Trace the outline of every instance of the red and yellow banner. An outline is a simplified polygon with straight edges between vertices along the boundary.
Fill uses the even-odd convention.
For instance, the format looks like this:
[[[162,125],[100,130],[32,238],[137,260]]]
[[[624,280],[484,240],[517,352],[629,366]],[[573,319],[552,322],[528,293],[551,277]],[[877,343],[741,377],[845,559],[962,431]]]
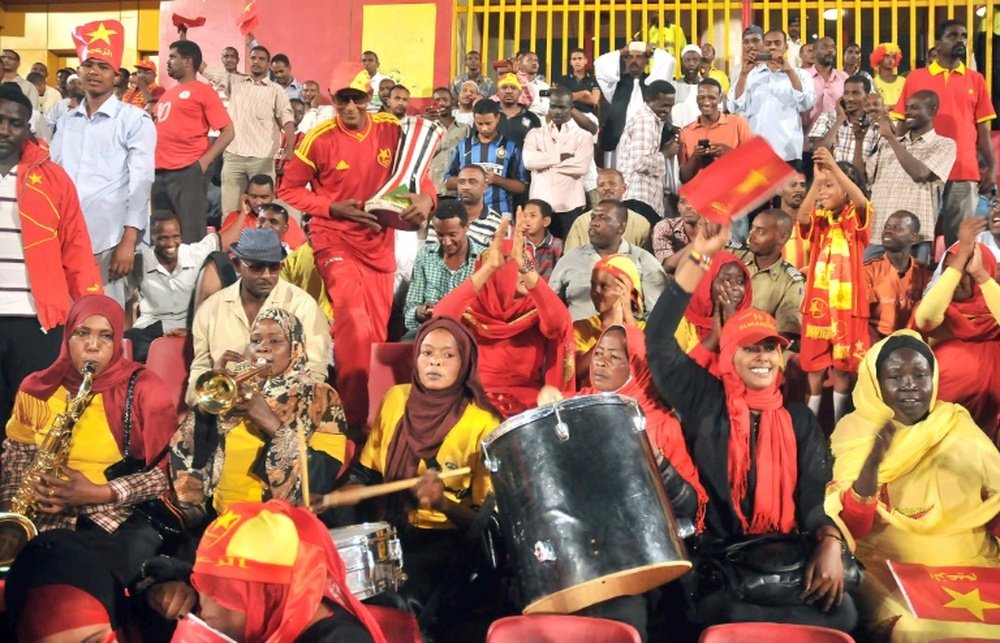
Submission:
[[[991,625],[1000,625],[1000,569],[973,567],[933,567],[889,561],[888,565],[913,615],[920,619],[962,622]]]

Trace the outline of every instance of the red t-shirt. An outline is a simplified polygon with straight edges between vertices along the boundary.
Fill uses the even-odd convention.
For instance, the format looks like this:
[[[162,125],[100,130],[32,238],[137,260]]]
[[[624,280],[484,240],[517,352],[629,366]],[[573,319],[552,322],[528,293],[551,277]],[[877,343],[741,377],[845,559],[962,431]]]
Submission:
[[[155,169],[179,169],[191,166],[207,151],[210,145],[208,134],[209,130],[219,130],[231,124],[231,120],[215,89],[199,80],[177,85],[163,93],[157,104],[157,142],[155,156]]]
[[[898,119],[904,118],[906,100],[920,90],[930,90],[936,93],[940,102],[940,108],[932,123],[937,134],[956,140],[957,155],[948,180],[953,181],[980,181],[980,176],[976,143],[978,138],[977,125],[997,117],[983,76],[961,64],[954,70],[946,70],[934,60],[929,67],[913,70],[907,77],[900,98],[892,112],[893,116]]]
[[[376,113],[367,116],[367,124],[358,132],[347,130],[340,126],[336,118],[323,123],[307,133],[286,167],[277,195],[289,205],[314,216],[310,222],[313,246],[317,249],[328,249],[350,255],[379,273],[395,271],[394,234],[388,227],[377,233],[362,224],[347,220],[330,218],[330,203],[351,199],[367,201],[389,180],[401,133],[398,121],[392,114]],[[424,193],[435,194],[433,185],[421,186]]]

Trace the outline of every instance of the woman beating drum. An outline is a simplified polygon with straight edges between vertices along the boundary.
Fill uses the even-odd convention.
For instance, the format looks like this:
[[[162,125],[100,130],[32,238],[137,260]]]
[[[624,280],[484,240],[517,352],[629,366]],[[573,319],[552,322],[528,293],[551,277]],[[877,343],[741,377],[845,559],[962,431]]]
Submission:
[[[698,238],[646,323],[650,371],[664,399],[678,412],[700,479],[708,495],[704,532],[695,549],[695,619],[702,624],[737,621],[772,621],[822,625],[850,632],[858,619],[851,596],[845,593],[844,537],[824,511],[824,488],[831,478],[830,451],[813,414],[803,405],[783,399],[780,390],[781,346],[785,345],[769,315],[753,308],[739,312],[726,323],[721,335],[718,379],[686,356],[673,336],[692,294],[711,265],[712,255],[722,250],[729,237],[728,228],[702,221]],[[766,566],[778,557],[785,567],[799,563],[801,576],[788,580],[787,587],[770,587],[767,582],[745,600],[747,587],[734,587],[726,573],[713,574],[711,564],[743,556]],[[781,535],[800,533],[801,539]]]

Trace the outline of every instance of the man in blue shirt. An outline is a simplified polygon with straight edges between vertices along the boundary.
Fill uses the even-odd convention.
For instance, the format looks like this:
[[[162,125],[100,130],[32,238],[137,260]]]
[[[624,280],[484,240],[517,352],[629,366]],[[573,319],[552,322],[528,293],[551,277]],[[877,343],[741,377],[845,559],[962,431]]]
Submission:
[[[142,109],[122,103],[115,95],[115,85],[121,61],[121,51],[114,47],[97,46],[103,38],[100,33],[90,32],[87,36],[95,42],[77,41],[79,58],[83,61],[79,69],[85,96],[79,106],[60,117],[50,149],[52,159],[64,168],[75,184],[104,284],[105,293],[124,305],[126,298],[124,278],[132,272],[136,247],[148,223],[148,204],[154,176],[154,155],[156,143],[156,129],[150,115]],[[104,21],[105,32],[123,31],[119,22]]]
[[[468,165],[476,165],[482,168],[486,175],[486,189],[484,199],[485,206],[502,214],[514,214],[514,195],[525,194],[529,178],[523,165],[520,147],[499,132],[501,117],[499,104],[489,100],[479,100],[474,108],[475,133],[457,145],[452,154],[450,166],[446,174],[446,189],[457,190],[459,172]]]

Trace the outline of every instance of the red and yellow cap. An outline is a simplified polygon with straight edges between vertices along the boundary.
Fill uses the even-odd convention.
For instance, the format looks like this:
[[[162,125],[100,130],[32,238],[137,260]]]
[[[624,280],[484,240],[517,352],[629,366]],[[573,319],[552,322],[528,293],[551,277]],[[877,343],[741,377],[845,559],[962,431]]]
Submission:
[[[723,326],[720,338],[720,352],[725,352],[728,347],[747,347],[767,339],[774,339],[782,346],[787,346],[790,342],[778,333],[775,319],[769,314],[756,308],[747,308],[736,313]]]
[[[237,503],[209,525],[199,545],[193,570],[196,573],[239,580],[285,584],[290,582],[300,543],[299,535],[294,520],[285,513],[272,510],[265,503]]]
[[[117,70],[121,68],[124,45],[124,28],[118,20],[100,20],[85,24],[74,29],[71,35],[76,46],[78,58],[82,63],[90,59],[96,59],[107,63]]]
[[[333,71],[328,89],[332,93],[347,89],[357,90],[366,93],[371,93],[371,79],[370,75],[360,63],[348,62],[342,62],[337,65]]]
[[[498,79],[497,83],[497,87],[506,86],[510,85],[515,87],[518,89],[522,89],[522,85],[515,73],[506,73]]]

